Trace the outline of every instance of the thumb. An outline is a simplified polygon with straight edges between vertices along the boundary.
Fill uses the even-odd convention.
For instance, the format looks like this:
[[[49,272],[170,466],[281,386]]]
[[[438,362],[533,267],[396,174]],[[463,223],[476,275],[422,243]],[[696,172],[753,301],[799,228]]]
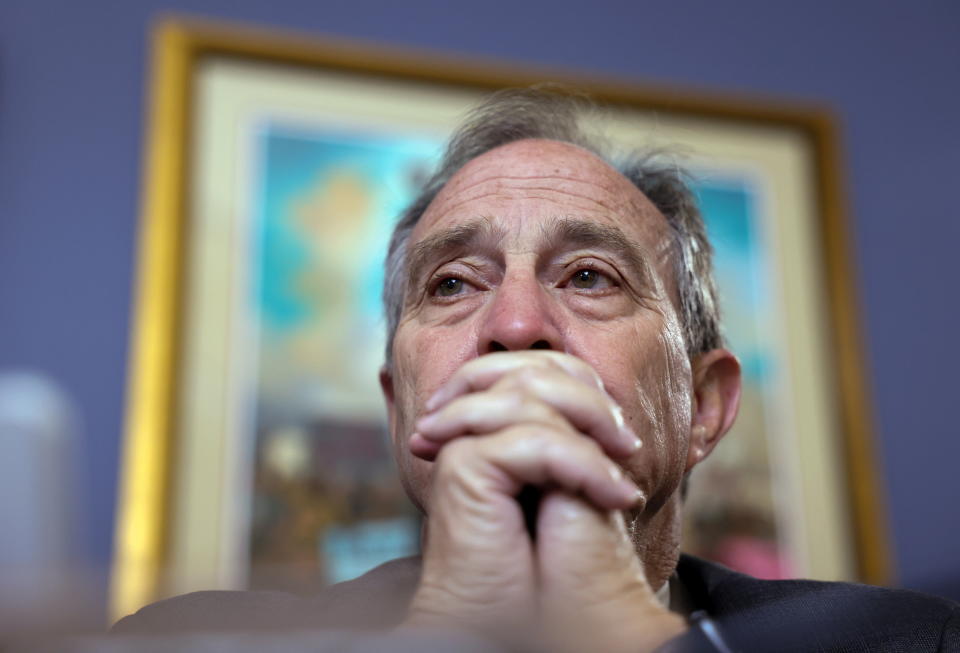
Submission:
[[[654,593],[647,582],[642,566],[628,534],[622,513],[598,509],[582,498],[560,491],[551,491],[543,497],[538,513],[537,530],[537,561],[542,593],[562,595],[571,592],[585,603],[600,602],[627,595],[637,599],[656,601]]]
[[[559,491],[553,491],[544,496],[538,513],[536,545],[540,593],[540,608],[546,633],[558,651],[598,650],[598,642],[604,650],[651,650],[686,629],[683,620],[660,604],[646,579],[641,562],[628,535],[621,512],[599,510],[581,498]]]

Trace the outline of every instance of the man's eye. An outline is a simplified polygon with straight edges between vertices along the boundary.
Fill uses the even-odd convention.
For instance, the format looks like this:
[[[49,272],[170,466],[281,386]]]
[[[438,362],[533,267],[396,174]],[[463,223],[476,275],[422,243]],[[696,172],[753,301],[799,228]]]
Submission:
[[[464,284],[462,280],[454,277],[446,277],[439,282],[435,290],[436,295],[445,297],[459,294],[463,289]]]
[[[608,278],[598,271],[590,269],[582,269],[575,272],[571,280],[572,285],[577,288],[584,289],[595,289],[599,287],[606,287],[611,285]]]

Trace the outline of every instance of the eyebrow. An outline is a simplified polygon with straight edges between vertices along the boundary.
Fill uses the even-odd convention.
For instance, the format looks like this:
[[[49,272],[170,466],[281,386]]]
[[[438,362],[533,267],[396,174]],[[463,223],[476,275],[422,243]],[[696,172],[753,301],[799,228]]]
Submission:
[[[408,291],[414,287],[418,279],[423,275],[423,271],[431,262],[455,256],[460,253],[479,249],[486,250],[494,250],[506,236],[506,231],[493,226],[489,219],[477,218],[462,224],[443,230],[424,239],[415,245],[410,253],[407,278]]]
[[[541,228],[543,238],[549,251],[555,252],[571,248],[593,248],[606,250],[622,261],[637,278],[643,288],[647,286],[652,277],[649,259],[642,247],[632,240],[620,229],[614,226],[600,224],[591,220],[569,217],[562,217]]]
[[[639,281],[641,288],[648,285],[652,277],[648,258],[641,247],[624,234],[622,230],[614,226],[600,224],[592,220],[570,217],[559,217],[541,227],[541,236],[545,251],[554,253],[573,248],[594,248],[608,251],[623,262]],[[435,261],[455,257],[461,253],[469,251],[494,251],[507,234],[505,229],[494,227],[488,218],[477,218],[460,225],[454,226],[427,237],[415,245],[410,253],[407,278],[408,292],[414,288],[428,266]]]

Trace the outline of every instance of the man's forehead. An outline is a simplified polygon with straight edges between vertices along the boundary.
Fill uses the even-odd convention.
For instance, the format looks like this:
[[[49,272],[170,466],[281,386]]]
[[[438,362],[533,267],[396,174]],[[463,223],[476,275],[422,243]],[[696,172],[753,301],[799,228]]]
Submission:
[[[463,190],[473,184],[498,177],[515,178],[531,177],[580,179],[586,177],[609,193],[623,192],[622,182],[629,183],[619,172],[591,151],[573,144],[545,139],[523,139],[494,148],[471,160],[453,176],[448,186],[455,191]]]
[[[415,241],[437,228],[447,228],[465,219],[479,217],[478,210],[484,211],[486,217],[524,221],[528,217],[541,218],[545,215],[578,215],[623,228],[639,239],[652,244],[663,235],[666,222],[649,200],[625,177],[595,154],[572,144],[540,139],[526,139],[496,148],[470,161],[450,179],[428,208],[414,232]]]

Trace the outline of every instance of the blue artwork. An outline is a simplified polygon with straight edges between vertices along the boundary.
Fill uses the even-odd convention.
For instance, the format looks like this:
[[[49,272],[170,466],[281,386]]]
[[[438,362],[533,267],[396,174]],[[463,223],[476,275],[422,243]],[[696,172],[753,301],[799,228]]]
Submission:
[[[385,342],[380,300],[383,272],[382,261],[393,222],[434,165],[441,144],[380,134],[296,130],[280,125],[268,125],[260,135],[260,166],[255,206],[259,237],[251,260],[257,261],[252,305],[259,328],[253,514],[251,540],[251,585],[299,590],[352,577],[387,559],[416,553],[419,519],[405,497],[394,470],[384,428],[384,408],[377,377]]]
[[[766,255],[759,237],[754,194],[746,183],[729,182],[725,185],[698,184],[695,189],[707,226],[709,238],[715,249],[715,264],[724,315],[724,330],[730,346],[740,359],[745,378],[752,383],[762,383],[771,361],[768,337],[769,330],[764,327],[769,307],[770,288]]]

